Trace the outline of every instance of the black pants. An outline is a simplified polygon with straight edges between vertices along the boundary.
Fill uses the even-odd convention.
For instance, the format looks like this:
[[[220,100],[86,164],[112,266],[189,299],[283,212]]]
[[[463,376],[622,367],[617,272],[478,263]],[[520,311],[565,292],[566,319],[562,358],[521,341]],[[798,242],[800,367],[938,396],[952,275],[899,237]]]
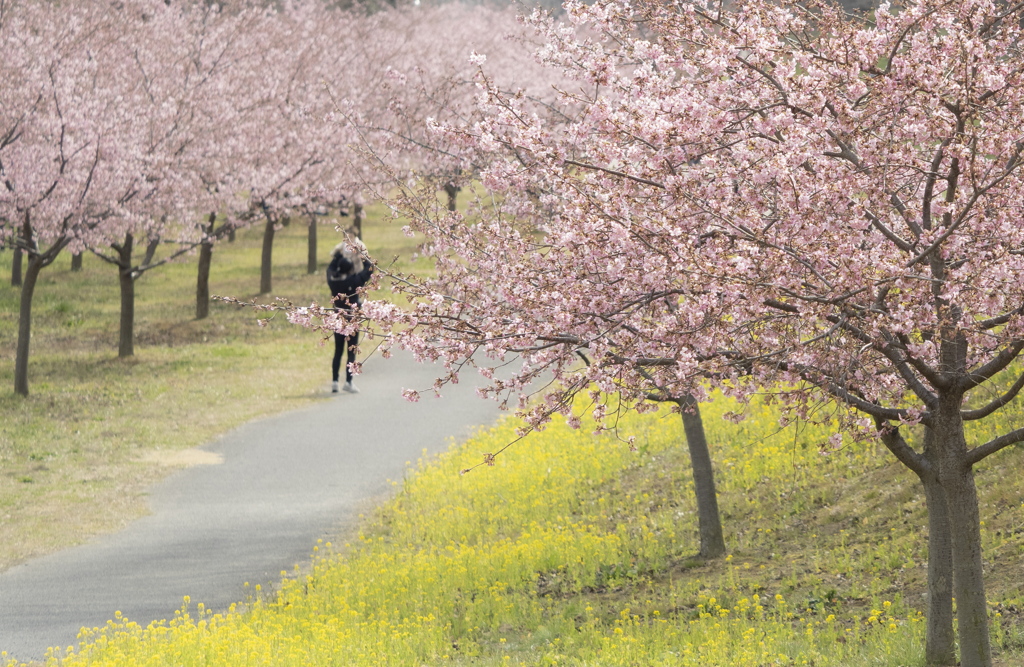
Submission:
[[[357,332],[348,337],[334,332],[335,349],[332,364],[332,380],[336,382],[339,378],[340,365],[344,350],[347,344],[348,353],[345,374],[346,382],[351,382],[352,376],[349,365],[355,363],[356,355],[355,349],[358,344],[359,334]]]

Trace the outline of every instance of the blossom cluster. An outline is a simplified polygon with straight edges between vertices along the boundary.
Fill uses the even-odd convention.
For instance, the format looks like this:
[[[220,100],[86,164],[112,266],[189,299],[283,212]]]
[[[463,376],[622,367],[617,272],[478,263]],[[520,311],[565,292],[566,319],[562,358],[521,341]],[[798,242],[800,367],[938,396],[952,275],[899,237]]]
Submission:
[[[756,386],[810,386],[840,399],[862,413],[844,425],[875,433],[874,418],[903,424],[930,419],[934,399],[956,375],[968,386],[984,383],[1020,352],[1023,329],[1024,230],[1014,222],[1024,208],[1021,117],[1024,94],[1019,28],[996,4],[982,0],[952,3],[915,2],[897,11],[883,4],[869,21],[852,19],[832,5],[746,2],[740,11],[721,11],[717,3],[608,2],[566,2],[568,24],[555,24],[538,12],[529,19],[544,41],[539,57],[567,81],[555,106],[505,92],[489,78],[485,61],[477,78],[484,118],[473,125],[438,123],[489,192],[462,214],[430,205],[423,193],[408,189],[394,202],[428,238],[438,276],[404,289],[415,306],[402,317],[388,312],[397,343],[453,364],[474,354],[500,365],[513,355],[523,361],[514,378],[494,382],[494,394],[514,393],[550,372],[562,382],[562,394],[531,413],[535,426],[568,405],[567,397],[594,383],[604,390],[619,389],[632,401],[702,392],[707,379],[738,393],[750,377]],[[814,399],[813,392],[785,391],[795,403]],[[953,340],[962,340],[963,355],[949,362]]]
[[[493,52],[491,62],[519,75],[509,77],[508,85],[520,85],[528,78],[513,63],[524,50],[519,42],[504,39],[509,32],[523,32],[510,12],[479,7],[409,7],[370,14],[331,8],[319,1],[289,2],[277,7],[255,2],[195,3],[178,0],[131,0],[121,3],[85,0],[64,6],[32,2],[6,2],[0,10],[0,228],[0,243],[21,245],[28,252],[43,252],[51,243],[74,250],[103,250],[131,235],[187,243],[211,235],[206,216],[213,210],[238,227],[269,211],[281,216],[350,199],[374,182],[373,170],[357,155],[369,145],[397,161],[415,162],[415,141],[424,137],[408,129],[427,114],[451,120],[473,99],[472,85],[454,85],[471,77],[470,55],[477,49]]]

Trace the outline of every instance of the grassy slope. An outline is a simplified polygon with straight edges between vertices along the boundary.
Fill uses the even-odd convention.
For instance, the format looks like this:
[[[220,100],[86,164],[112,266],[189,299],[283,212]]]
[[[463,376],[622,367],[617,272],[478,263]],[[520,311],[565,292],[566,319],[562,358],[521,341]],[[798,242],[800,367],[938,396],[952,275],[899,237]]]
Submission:
[[[31,395],[26,399],[12,393],[20,290],[9,286],[11,251],[0,253],[0,506],[0,570],[31,556],[76,544],[94,534],[114,530],[146,511],[145,488],[168,472],[168,453],[195,447],[250,419],[301,406],[327,388],[330,350],[318,347],[315,335],[276,319],[262,329],[250,309],[214,302],[208,320],[194,321],[195,258],[158,268],[140,278],[136,288],[136,357],[126,360],[117,359],[119,297],[115,269],[88,255],[81,273],[72,273],[67,253],[41,273],[34,303],[29,378]],[[306,275],[306,225],[298,221],[278,233],[274,246],[274,295],[302,303],[327,300],[322,272]],[[210,291],[248,301],[257,292],[262,228],[239,232],[237,242],[221,244],[214,252]],[[389,260],[398,254],[406,264],[416,245],[393,224],[382,223],[383,210],[371,208],[365,234],[371,253]],[[339,236],[332,222],[323,221],[318,236],[321,267]]]
[[[826,434],[807,427],[776,434],[772,411],[755,404],[747,421],[733,426],[717,418],[728,406],[722,400],[704,408],[715,454],[731,558],[714,564],[697,563],[691,486],[676,417],[632,421],[625,430],[639,434],[640,453],[632,454],[620,442],[554,426],[514,448],[494,467],[459,478],[457,472],[510,439],[510,424],[476,440],[413,476],[397,500],[381,509],[354,544],[322,549],[271,598],[256,591],[242,613],[217,617],[192,605],[165,626],[146,632],[119,618],[107,634],[69,663],[125,664],[614,664],[633,665],[914,664],[919,660],[924,562],[923,502],[912,477],[877,449],[856,444],[826,458],[816,452]],[[139,281],[138,357],[124,362],[116,358],[117,289],[111,268],[87,257],[83,274],[71,274],[65,257],[44,273],[37,295],[29,399],[0,394],[0,567],[117,527],[144,511],[145,486],[168,470],[152,454],[193,447],[245,420],[311,401],[325,386],[328,352],[311,343],[311,335],[276,321],[260,329],[252,312],[216,303],[209,321],[192,322],[194,262],[167,267]],[[1024,545],[1024,491],[1018,482],[1024,452],[1015,447],[979,467],[989,592],[997,621],[993,630],[1003,665],[1021,664],[1024,639],[1021,618]],[[297,223],[278,235],[274,293],[299,302],[324,298],[321,275],[305,276],[305,229]],[[260,234],[252,230],[214,254],[214,292],[250,299],[257,283]],[[11,386],[18,291],[5,286],[0,289],[0,385]],[[381,259],[413,250],[396,227],[371,224],[367,234],[371,251]],[[326,225],[321,232],[321,260],[337,238]],[[10,252],[0,253],[0,276],[9,274]]]
[[[747,421],[735,426],[719,418],[729,404],[721,399],[704,407],[718,469],[730,557],[711,564],[696,562],[695,514],[678,416],[630,418],[622,430],[639,436],[637,454],[614,438],[569,430],[560,422],[516,445],[492,467],[461,476],[457,472],[513,437],[514,424],[507,422],[410,475],[397,499],[381,508],[352,543],[316,550],[311,566],[296,569],[276,596],[255,592],[243,607],[222,616],[188,603],[167,623],[144,629],[118,618],[101,633],[85,633],[82,650],[64,659],[67,665],[637,665],[761,667],[771,665],[919,665],[923,640],[924,535],[922,498],[913,479],[876,446],[853,443],[826,457],[817,450],[829,431],[805,426],[776,433],[777,413],[753,403]],[[1024,452],[1018,446],[981,468],[979,477],[994,638],[1000,665],[1021,665],[1024,636],[1020,582],[1024,540],[1024,493],[1014,472],[1024,464]]]

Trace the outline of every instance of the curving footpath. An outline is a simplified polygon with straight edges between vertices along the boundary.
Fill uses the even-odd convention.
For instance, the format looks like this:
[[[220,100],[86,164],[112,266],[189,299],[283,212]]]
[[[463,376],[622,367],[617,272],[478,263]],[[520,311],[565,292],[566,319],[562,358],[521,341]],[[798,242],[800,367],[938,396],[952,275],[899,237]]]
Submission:
[[[245,582],[273,584],[283,571],[307,560],[318,538],[327,538],[354,525],[360,512],[391,491],[388,479],[401,480],[408,461],[446,449],[451,437],[466,438],[478,427],[492,424],[500,413],[495,403],[477,398],[471,381],[445,389],[444,399],[425,398],[416,404],[403,401],[399,389],[431,387],[437,369],[397,354],[392,360],[369,359],[357,381],[361,394],[328,394],[314,406],[247,424],[201,449],[224,458],[222,463],[178,470],[153,488],[150,500],[152,514],[136,521],[120,532],[98,538],[87,544],[30,561],[0,574],[0,650],[19,660],[41,660],[48,647],[73,645],[80,628],[104,625],[118,611],[139,624],[172,617],[186,595],[214,610],[222,610],[246,597]]]

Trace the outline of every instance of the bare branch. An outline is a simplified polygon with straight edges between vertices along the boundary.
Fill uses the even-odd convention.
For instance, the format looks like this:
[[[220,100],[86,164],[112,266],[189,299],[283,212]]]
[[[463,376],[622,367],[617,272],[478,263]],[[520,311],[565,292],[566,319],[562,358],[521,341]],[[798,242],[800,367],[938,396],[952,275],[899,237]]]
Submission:
[[[928,173],[922,198],[922,227],[926,230],[931,230],[931,202],[936,181],[938,176],[937,171],[940,165],[946,149],[951,140],[947,138],[943,140],[937,149]],[[914,260],[910,265],[912,266],[918,260]]]
[[[975,370],[969,372],[960,380],[960,389],[966,391],[982,384],[1004,369],[1024,351],[1024,341],[1018,340],[1003,350],[987,363]]]
[[[865,413],[874,418],[889,421],[904,421],[910,418],[909,410],[901,409],[886,408],[861,398],[832,380],[822,383],[815,383],[837,399]]]
[[[899,248],[904,251],[909,252],[913,245],[901,238],[886,226],[878,217],[868,211],[866,214],[872,225]]]
[[[564,163],[586,169],[599,171],[647,185],[663,189],[665,189],[665,185],[661,183],[640,177],[634,176],[615,170],[599,166],[579,162],[568,158]]]
[[[890,452],[907,467],[920,476],[930,471],[931,465],[925,457],[914,450],[903,438],[898,427],[889,424],[875,416],[875,422],[879,438]]]
[[[1024,306],[1017,308],[1002,315],[983,320],[977,323],[978,328],[983,331],[989,330],[998,326],[1005,324],[1015,316],[1017,316],[1024,312]]]
[[[978,409],[961,411],[961,418],[966,421],[981,419],[991,414],[1006,405],[1016,397],[1024,386],[1024,373],[1022,373],[1011,387],[1006,392],[983,407]]]
[[[1024,428],[1020,428],[1006,434],[968,451],[966,455],[966,461],[969,465],[973,465],[979,462],[988,456],[1008,446],[1024,441]]]

